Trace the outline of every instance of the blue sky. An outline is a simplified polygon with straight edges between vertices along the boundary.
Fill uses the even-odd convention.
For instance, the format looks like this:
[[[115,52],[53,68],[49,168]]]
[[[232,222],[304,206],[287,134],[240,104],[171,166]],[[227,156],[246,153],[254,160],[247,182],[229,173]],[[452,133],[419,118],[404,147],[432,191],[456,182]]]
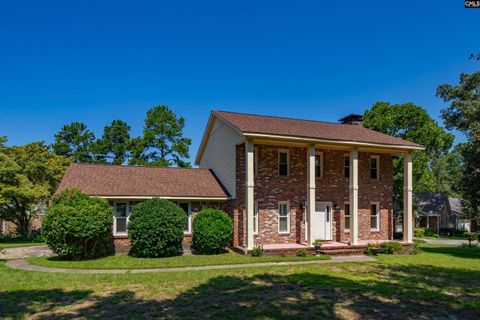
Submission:
[[[50,141],[62,125],[74,121],[82,121],[100,137],[104,125],[115,119],[123,119],[131,125],[133,135],[140,135],[146,111],[154,105],[165,104],[187,119],[185,134],[193,139],[191,155],[195,156],[210,110],[217,109],[333,121],[351,112],[361,113],[376,101],[388,101],[394,103],[413,102],[425,108],[437,119],[444,104],[435,95],[435,88],[442,83],[457,83],[459,73],[477,71],[480,67],[480,62],[468,61],[469,53],[480,52],[480,10],[465,9],[461,1],[142,1],[1,1],[0,9],[0,135],[8,135],[10,144],[22,144],[37,140]]]

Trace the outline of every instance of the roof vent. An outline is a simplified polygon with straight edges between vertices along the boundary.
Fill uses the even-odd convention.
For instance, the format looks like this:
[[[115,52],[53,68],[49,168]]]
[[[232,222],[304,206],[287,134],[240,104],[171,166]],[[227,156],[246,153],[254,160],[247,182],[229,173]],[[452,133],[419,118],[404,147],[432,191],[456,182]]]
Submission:
[[[363,126],[363,115],[354,113],[352,113],[338,120],[340,123],[345,124],[356,125]]]

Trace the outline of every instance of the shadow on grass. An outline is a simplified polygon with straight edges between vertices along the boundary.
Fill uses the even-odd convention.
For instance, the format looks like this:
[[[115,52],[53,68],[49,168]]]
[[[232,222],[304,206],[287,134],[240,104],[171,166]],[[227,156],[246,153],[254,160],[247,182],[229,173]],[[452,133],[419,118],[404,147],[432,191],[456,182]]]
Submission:
[[[474,247],[468,248],[470,247],[452,246],[437,246],[439,247],[431,246],[422,246],[421,249],[422,251],[430,253],[440,254],[453,256],[461,258],[476,259],[480,259],[480,247]]]
[[[230,276],[220,276],[169,299],[138,299],[133,291],[123,291],[96,295],[88,291],[66,291],[58,290],[30,291],[26,290],[8,293],[0,293],[0,316],[19,317],[23,315],[36,313],[33,319],[72,318],[150,319],[157,318],[180,319],[215,318],[228,319],[249,319],[253,318],[290,319],[321,318],[326,319],[389,319],[448,318],[453,316],[459,319],[477,319],[480,311],[480,274],[475,271],[428,266],[390,266],[358,264],[360,265],[334,266],[327,268],[328,273],[320,274],[309,272],[282,275],[274,274],[264,274],[248,277]],[[360,274],[358,279],[351,279],[347,272]]]

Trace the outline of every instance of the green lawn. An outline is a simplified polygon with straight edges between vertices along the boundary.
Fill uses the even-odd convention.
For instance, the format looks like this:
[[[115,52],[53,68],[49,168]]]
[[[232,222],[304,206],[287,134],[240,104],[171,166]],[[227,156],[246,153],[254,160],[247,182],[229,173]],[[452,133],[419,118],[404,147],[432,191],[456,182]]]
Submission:
[[[151,319],[155,318],[182,319],[214,318],[227,319],[433,319],[477,319],[480,312],[480,250],[447,246],[423,245],[423,252],[415,256],[380,256],[376,262],[360,263],[241,268],[237,269],[143,274],[74,274],[31,272],[8,269],[0,261],[0,318],[20,319],[30,317],[37,319],[64,318],[101,319]]]
[[[137,258],[125,255],[110,256],[93,260],[83,261],[65,261],[61,260],[57,257],[38,257],[26,259],[32,264],[49,267],[55,267],[73,269],[136,269],[165,268],[195,266],[220,265],[249,263],[302,261],[311,260],[324,260],[331,258],[328,256],[315,257],[317,256],[300,257],[291,256],[285,257],[253,257],[248,255],[233,253],[226,253],[215,255],[191,255],[163,258]]]

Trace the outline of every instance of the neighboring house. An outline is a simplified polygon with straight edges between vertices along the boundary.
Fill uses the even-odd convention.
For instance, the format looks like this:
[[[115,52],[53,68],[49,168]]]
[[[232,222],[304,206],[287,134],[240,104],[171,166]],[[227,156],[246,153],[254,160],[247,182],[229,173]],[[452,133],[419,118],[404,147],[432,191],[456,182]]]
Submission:
[[[370,241],[393,239],[393,178],[392,155],[404,154],[405,174],[405,241],[411,244],[413,233],[412,191],[412,151],[424,149],[420,145],[361,127],[361,115],[351,115],[341,119],[343,123],[334,123],[217,111],[212,111],[195,161],[198,169],[137,167],[104,165],[71,165],[57,192],[74,187],[88,194],[107,198],[114,206],[115,218],[114,233],[118,243],[125,241],[130,204],[150,198],[160,197],[176,201],[191,216],[204,206],[215,206],[224,210],[232,217],[234,224],[233,246],[239,250],[248,251],[259,245],[265,249],[310,247],[316,239],[352,245],[365,245]],[[185,229],[187,243],[191,228],[192,218],[188,218]]]
[[[441,229],[448,228],[452,228],[461,230],[470,231],[470,220],[462,218],[461,198],[448,198],[447,193],[438,193],[426,192],[424,193],[415,193],[414,198],[414,202],[416,206],[415,215],[415,227],[431,228],[435,233],[440,233]]]

